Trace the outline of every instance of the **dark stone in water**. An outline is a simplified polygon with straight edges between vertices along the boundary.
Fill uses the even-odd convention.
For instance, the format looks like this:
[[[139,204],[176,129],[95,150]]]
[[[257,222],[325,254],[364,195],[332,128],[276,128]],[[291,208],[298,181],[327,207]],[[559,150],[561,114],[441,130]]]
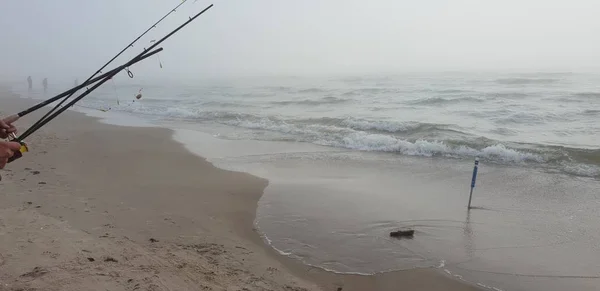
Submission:
[[[412,238],[414,234],[414,230],[410,229],[406,229],[408,230],[399,230],[390,232],[390,237],[394,237],[399,238],[404,237],[408,237]]]

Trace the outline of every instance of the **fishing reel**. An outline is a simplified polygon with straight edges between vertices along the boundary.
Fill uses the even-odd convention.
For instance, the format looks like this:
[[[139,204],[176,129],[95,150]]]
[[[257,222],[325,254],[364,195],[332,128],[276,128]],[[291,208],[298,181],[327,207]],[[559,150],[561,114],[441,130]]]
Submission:
[[[24,153],[29,151],[28,147],[26,143],[22,141],[18,141],[16,136],[14,133],[10,133],[9,137],[9,141],[13,142],[17,142],[20,143],[21,146],[19,150],[15,152],[14,151],[14,155],[8,159],[7,163],[10,163],[15,160],[23,156],[23,152]]]

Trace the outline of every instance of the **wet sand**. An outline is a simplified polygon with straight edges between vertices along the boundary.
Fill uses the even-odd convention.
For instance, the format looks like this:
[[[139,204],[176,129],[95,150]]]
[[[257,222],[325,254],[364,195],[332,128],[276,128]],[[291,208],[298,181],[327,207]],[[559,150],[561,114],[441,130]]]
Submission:
[[[435,290],[478,290],[472,286],[455,280],[437,270],[425,269],[391,273],[375,276],[339,275],[303,265],[294,260],[280,256],[264,244],[253,227],[257,204],[268,181],[249,174],[218,169],[171,139],[173,131],[161,128],[145,128],[108,125],[79,113],[67,112],[29,138],[30,152],[1,171],[0,194],[0,290],[313,290]],[[27,107],[32,100],[15,99],[3,91],[1,112],[3,116]],[[17,128],[24,129],[42,115],[37,113],[19,120]]]

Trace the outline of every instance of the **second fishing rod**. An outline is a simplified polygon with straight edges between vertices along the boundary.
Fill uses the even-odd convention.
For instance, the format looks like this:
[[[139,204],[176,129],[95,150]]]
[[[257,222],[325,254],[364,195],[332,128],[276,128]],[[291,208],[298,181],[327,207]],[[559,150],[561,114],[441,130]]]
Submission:
[[[140,39],[155,27],[187,1],[188,0],[184,0],[172,9],[155,23],[153,24],[145,31],[126,46],[117,54],[101,67],[85,81],[81,84],[89,84],[91,80],[112,62],[127,50],[131,47]],[[78,90],[72,90],[67,91],[70,93],[63,93],[61,97],[50,98],[54,101],[47,102],[43,102],[27,110],[25,110],[16,115],[11,116],[15,121],[19,118],[34,111],[59,99],[63,97],[65,98],[59,102],[60,103],[44,115],[38,122],[47,117],[55,110],[61,105],[69,99]],[[83,86],[79,86],[79,88],[83,88],[85,85]],[[96,80],[103,79],[101,78],[96,78]],[[133,77],[131,73],[129,77]]]
[[[208,10],[213,7],[213,3],[195,15],[165,36],[133,58],[130,61],[116,69],[110,72],[102,79],[92,87],[90,88],[63,107],[58,110],[59,104],[52,109],[57,111],[50,115],[42,118],[32,126],[25,132],[15,139],[16,141],[21,142],[27,137],[66,110],[71,107],[77,102],[89,94],[97,88],[113,77],[122,70],[139,61],[153,49],[187,25],[193,21]]]

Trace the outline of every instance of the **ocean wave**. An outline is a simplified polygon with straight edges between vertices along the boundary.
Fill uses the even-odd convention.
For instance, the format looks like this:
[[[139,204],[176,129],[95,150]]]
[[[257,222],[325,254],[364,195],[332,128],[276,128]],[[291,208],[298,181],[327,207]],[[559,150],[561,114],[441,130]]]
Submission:
[[[308,142],[320,145],[364,151],[388,152],[414,156],[460,158],[467,158],[479,157],[491,162],[506,164],[535,164],[544,167],[558,168],[565,173],[581,176],[594,177],[600,174],[600,159],[595,158],[599,153],[593,150],[586,150],[561,147],[550,147],[526,145],[519,147],[512,147],[501,142],[483,138],[477,138],[470,140],[461,139],[455,140],[413,139],[402,137],[402,133],[408,136],[410,132],[420,132],[424,130],[448,130],[442,125],[431,125],[416,123],[391,123],[350,119],[338,119],[334,118],[313,120],[283,120],[275,118],[253,116],[249,119],[232,118],[219,122],[228,125],[251,129],[271,131],[287,135],[283,140]]]
[[[337,123],[337,119],[329,120],[330,125],[313,123],[297,124],[289,121],[266,117],[255,117],[244,119],[233,119],[221,120],[220,123],[243,128],[272,131],[287,134],[296,141],[309,142],[320,145],[365,151],[393,152],[407,155],[431,157],[436,156],[453,157],[457,158],[464,157],[481,157],[493,161],[507,163],[535,162],[540,163],[545,161],[541,155],[509,148],[500,143],[484,146],[478,149],[475,144],[465,143],[458,143],[452,144],[442,141],[420,139],[412,141],[388,134],[366,132],[356,129],[370,129],[374,128],[397,132],[414,130],[424,125],[418,124],[398,124],[394,125],[371,123],[362,123],[355,121],[346,121],[339,122],[350,127],[342,127],[331,125]]]
[[[245,102],[244,103],[238,102],[234,102],[214,101],[205,101],[207,102],[199,103],[203,106],[207,106],[224,107],[229,107],[246,108],[251,107],[255,108],[258,107],[257,105],[249,104]]]
[[[412,142],[407,140],[400,139],[389,135],[377,134],[372,134],[361,132],[357,132],[346,136],[339,140],[334,141],[328,140],[319,140],[317,144],[340,147],[357,150],[368,151],[394,152],[414,156],[420,156],[431,157],[435,156],[456,157],[479,157],[501,162],[511,162],[518,163],[530,161],[535,162],[543,162],[544,158],[536,154],[524,152],[508,148],[502,144],[497,144],[478,149],[473,148],[466,145],[455,146],[451,146],[441,141],[416,140]]]
[[[498,127],[491,130],[489,131],[492,133],[500,135],[507,136],[515,135],[517,132],[514,130],[507,128],[502,127]]]
[[[259,86],[258,89],[261,89],[276,92],[285,92],[292,91],[293,89],[292,87],[286,86]]]
[[[561,114],[550,112],[539,113],[529,112],[513,112],[503,115],[495,114],[495,117],[492,117],[491,120],[500,125],[511,124],[520,124],[535,125],[544,124],[550,122],[567,122],[572,120],[575,116],[572,114]]]
[[[308,89],[303,89],[296,91],[299,93],[319,93],[326,92],[326,90],[319,88],[306,88]]]
[[[428,105],[447,104],[451,104],[467,102],[471,102],[475,103],[484,102],[484,100],[477,98],[472,97],[452,98],[433,97],[431,98],[411,100],[410,100],[406,102],[407,104],[416,105]]]
[[[445,124],[424,123],[418,122],[400,122],[394,121],[374,120],[351,118],[347,118],[339,121],[340,125],[356,130],[375,132],[381,132],[398,134],[409,135],[418,133],[421,134],[437,132],[445,132],[464,133],[457,130],[456,126]]]
[[[567,173],[572,175],[584,177],[595,177],[600,176],[600,166],[596,165],[586,164],[574,163],[564,162],[560,165],[562,165],[562,170]]]
[[[333,97],[324,97],[326,98],[316,99],[310,99],[298,100],[276,101],[270,102],[271,104],[282,105],[313,105],[332,104],[336,104],[349,102],[352,100],[350,99],[339,98]]]
[[[470,90],[458,89],[445,89],[441,90],[437,90],[436,92],[440,93],[451,94],[470,93],[472,93],[475,91]]]
[[[583,103],[586,101],[582,100],[582,98],[564,97],[559,97],[557,98],[554,97],[550,98],[544,98],[548,100],[563,102],[566,103]]]
[[[492,97],[492,99],[522,99],[528,97],[529,95],[525,93],[519,92],[497,92],[493,93],[488,93],[484,95],[488,96],[488,95]]]
[[[555,83],[560,81],[560,79],[544,78],[503,78],[499,79],[496,79],[496,83],[500,84],[509,85],[517,85],[538,84],[550,84]]]
[[[388,91],[388,89],[386,88],[370,88],[366,87],[368,88],[362,88],[349,91],[346,92],[341,95],[346,96],[360,96],[368,94],[373,94],[384,93]]]
[[[585,115],[593,115],[595,116],[600,114],[600,109],[586,109],[588,110],[584,110],[583,113]]]
[[[576,97],[591,98],[600,98],[600,92],[579,92],[581,93],[576,93],[572,95]]]

